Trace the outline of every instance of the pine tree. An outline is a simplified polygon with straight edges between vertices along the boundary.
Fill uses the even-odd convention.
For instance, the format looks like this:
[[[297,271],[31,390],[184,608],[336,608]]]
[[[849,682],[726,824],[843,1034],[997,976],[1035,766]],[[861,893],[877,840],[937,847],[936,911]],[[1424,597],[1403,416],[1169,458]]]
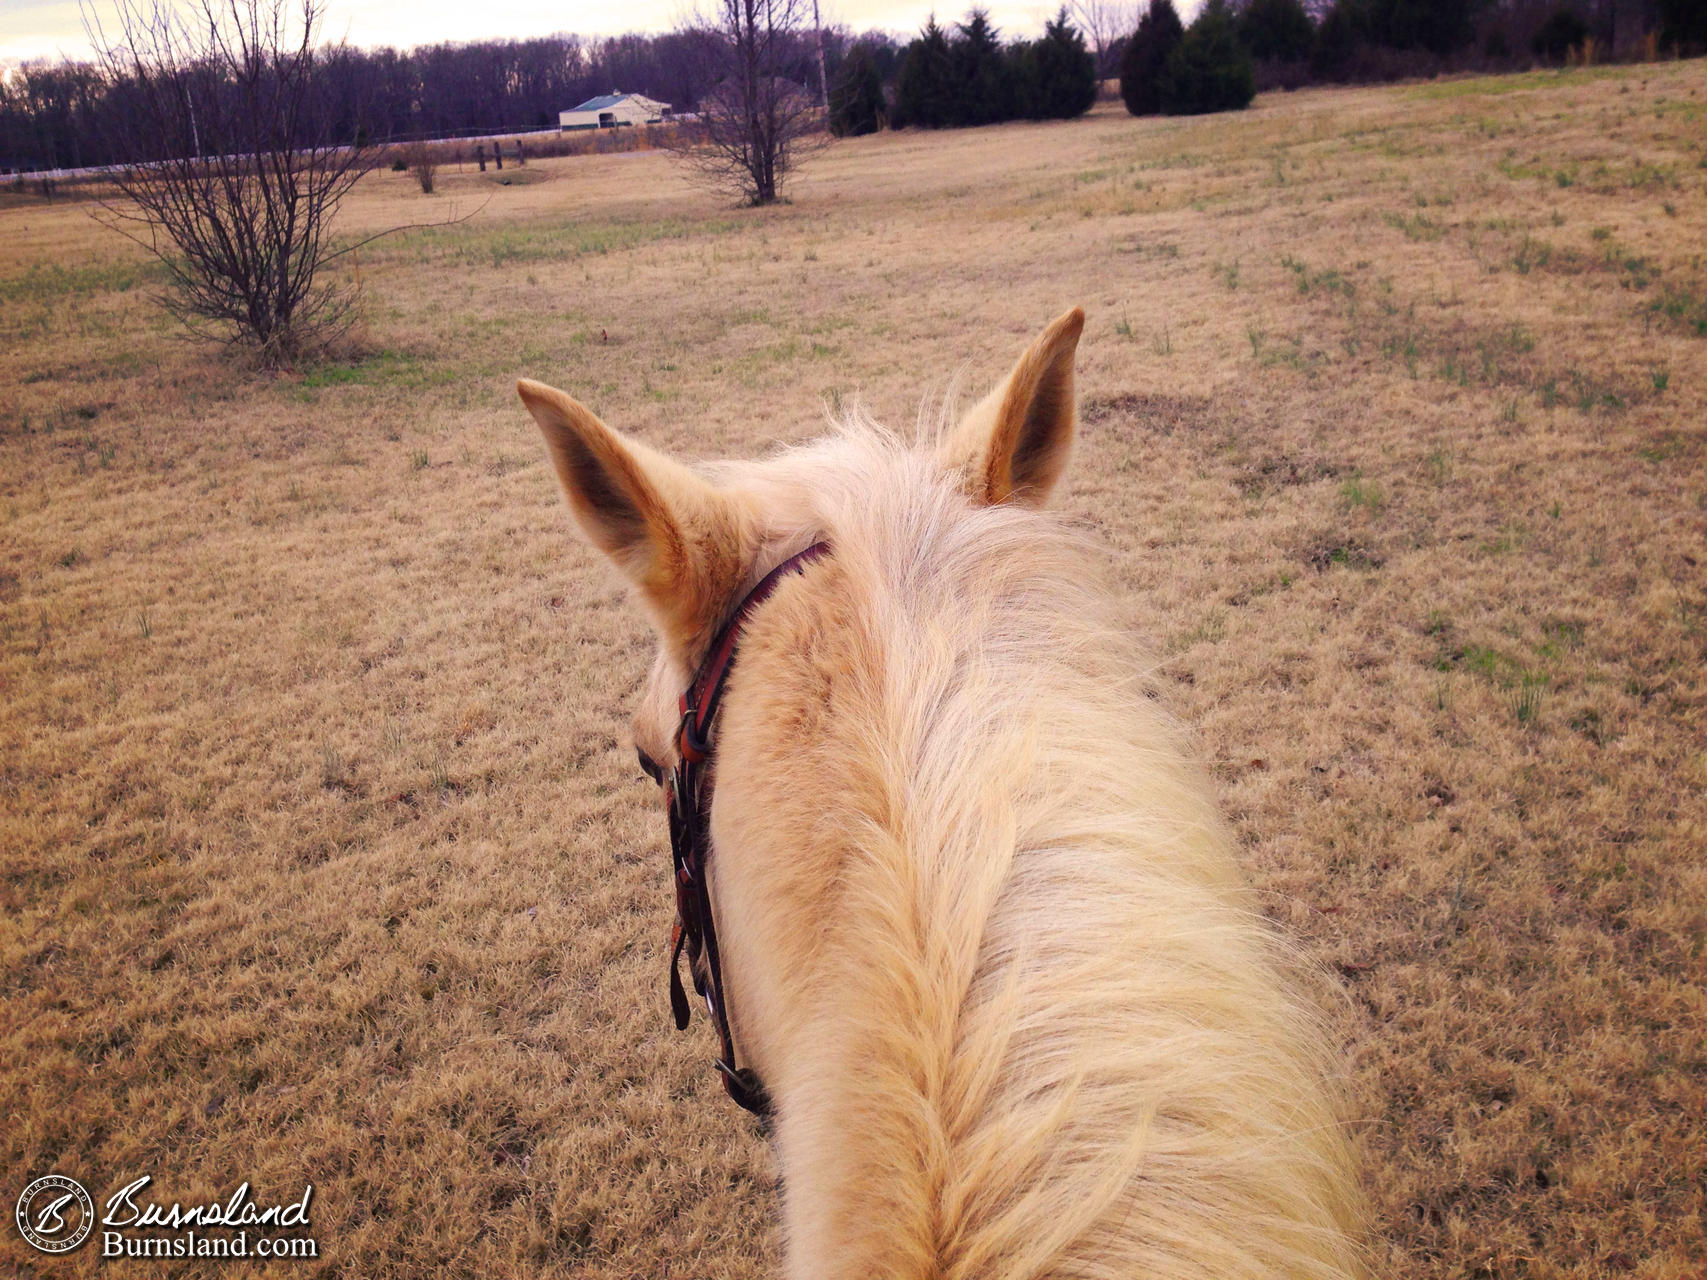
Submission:
[[[1014,60],[1020,92],[1022,114],[1034,119],[1067,119],[1083,114],[1095,102],[1097,87],[1095,59],[1086,47],[1082,36],[1070,25],[1067,10],[1063,5],[1054,20],[1047,24],[1042,39],[1016,48]]]
[[[1662,45],[1686,51],[1699,51],[1707,48],[1707,5],[1700,0],[1659,0],[1658,8],[1661,25],[1659,38]]]
[[[880,74],[870,49],[865,44],[855,45],[845,59],[831,91],[830,128],[837,137],[860,136],[877,132],[887,111]]]
[[[1160,86],[1170,55],[1183,37],[1183,25],[1171,0],[1151,0],[1122,56],[1120,82],[1121,93],[1128,111],[1135,116],[1158,114],[1161,110]]]
[[[1537,56],[1561,63],[1572,48],[1583,43],[1589,33],[1587,25],[1577,13],[1568,8],[1561,6],[1552,13],[1536,32],[1531,43],[1531,49]]]
[[[1317,28],[1311,59],[1312,74],[1319,78],[1330,79],[1343,75],[1354,57],[1359,42],[1365,35],[1361,14],[1354,0],[1337,0]]]
[[[1238,41],[1236,21],[1226,0],[1210,0],[1169,56],[1167,67],[1161,79],[1160,92],[1163,109],[1170,115],[1198,114],[1246,108],[1255,95],[1254,71],[1249,54]]]
[[[1421,48],[1442,56],[1468,45],[1474,39],[1474,18],[1487,4],[1489,0],[1358,0],[1369,39],[1374,43],[1400,50]]]
[[[960,38],[951,45],[951,60],[956,100],[949,123],[964,125],[984,125],[1014,118],[1014,91],[1008,59],[1004,55],[997,29],[990,23],[987,12],[975,6],[959,28]]]
[[[949,43],[945,32],[936,22],[933,14],[919,37],[909,45],[898,74],[894,121],[895,126],[942,127],[950,123],[954,91]]]
[[[1314,25],[1300,0],[1250,0],[1238,17],[1239,36],[1253,57],[1259,60],[1290,62],[1302,61],[1310,56],[1315,34]]]

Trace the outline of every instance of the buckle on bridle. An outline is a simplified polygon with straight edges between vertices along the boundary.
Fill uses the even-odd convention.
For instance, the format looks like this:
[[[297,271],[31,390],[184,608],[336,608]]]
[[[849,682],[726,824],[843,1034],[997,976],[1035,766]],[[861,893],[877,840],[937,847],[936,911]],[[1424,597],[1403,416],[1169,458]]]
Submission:
[[[703,763],[710,755],[712,748],[709,740],[700,733],[697,723],[697,709],[687,702],[684,694],[684,709],[678,737],[678,747],[683,759],[692,764]]]
[[[736,1068],[721,1057],[714,1060],[714,1065],[722,1077],[726,1091],[735,1103],[767,1123],[770,1117],[771,1105],[768,1093],[754,1072],[748,1068]]]

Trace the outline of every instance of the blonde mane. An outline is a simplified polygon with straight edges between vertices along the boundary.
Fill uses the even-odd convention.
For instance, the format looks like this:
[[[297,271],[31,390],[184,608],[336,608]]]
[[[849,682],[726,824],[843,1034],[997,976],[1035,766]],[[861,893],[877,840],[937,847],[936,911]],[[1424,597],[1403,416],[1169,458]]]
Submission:
[[[711,881],[738,1044],[775,1099],[788,1274],[801,1280],[956,1280],[1061,1277],[1338,1277],[1362,1275],[1358,1185],[1319,1021],[1295,992],[1285,951],[1256,909],[1206,781],[1144,685],[1144,659],[1113,616],[1095,557],[1061,521],[1025,501],[968,501],[1001,482],[1017,492],[1066,458],[1031,461],[1021,440],[1010,476],[984,453],[945,467],[970,437],[911,446],[857,421],[825,440],[760,462],[708,468],[746,582],[818,538],[834,552],[778,590],[749,628],[720,713]],[[668,691],[679,686],[694,651],[667,638],[656,679],[635,725],[642,747],[668,749]]]
[[[1173,727],[1142,690],[1143,657],[1114,621],[1095,560],[1056,518],[1034,510],[970,506],[928,452],[855,426],[831,441],[753,467],[748,490],[802,540],[829,538],[837,570],[799,585],[794,608],[857,614],[860,624],[837,645],[836,676],[854,691],[822,730],[811,762],[762,761],[797,781],[842,766],[812,783],[815,828],[794,843],[788,884],[719,886],[728,939],[751,937],[741,903],[751,894],[795,936],[768,958],[729,942],[737,1017],[745,1015],[750,974],[812,972],[822,1020],[777,1054],[782,1160],[785,1183],[823,1189],[790,1197],[788,1226],[796,1276],[1342,1276],[1356,1270],[1346,1239],[1357,1201],[1313,1017],[1285,988],[1275,936],[1256,913],[1202,776],[1186,763]],[[770,704],[792,661],[754,647],[730,691],[722,787],[784,715]],[[779,798],[753,795],[754,813],[775,830]],[[761,844],[738,820],[718,849]],[[742,1022],[743,1044],[772,1038]]]

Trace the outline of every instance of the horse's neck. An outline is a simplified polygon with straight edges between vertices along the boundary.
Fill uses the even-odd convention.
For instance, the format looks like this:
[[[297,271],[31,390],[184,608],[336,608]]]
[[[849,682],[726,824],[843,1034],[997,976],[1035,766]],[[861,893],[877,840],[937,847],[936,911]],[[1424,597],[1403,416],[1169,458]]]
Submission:
[[[1098,892],[1097,851],[1079,850],[1065,893],[1035,846],[1058,809],[1091,814],[1097,799],[1072,781],[1095,773],[1059,758],[1084,744],[1049,717],[1108,696],[1050,654],[1048,628],[966,602],[972,592],[891,604],[886,611],[846,603],[868,595],[837,580],[844,564],[826,561],[815,608],[784,598],[744,653],[719,746],[725,762],[715,840],[734,851],[717,887],[728,971],[747,978],[733,995],[746,1049],[755,1054],[776,1100],[792,1274],[804,1278],[942,1276],[943,1259],[976,1253],[972,1223],[989,1219],[989,1197],[1020,1196],[1071,1134],[1057,1101],[1038,1109],[1024,1094],[1054,1088],[1101,1028],[1071,1007],[1061,1016],[1029,997],[1028,983],[1051,966],[1076,963],[1073,946],[1059,943],[1087,916],[1077,895]],[[873,612],[896,619],[892,633],[872,638]],[[986,644],[978,631],[1003,616],[1000,635]],[[1098,907],[1130,894],[1123,884]]]
[[[830,559],[812,596],[781,597],[737,667],[719,747],[724,763],[713,841],[733,852],[719,890],[726,961],[745,1038],[777,1100],[790,1276],[803,1280],[994,1280],[1045,1274],[1335,1276],[1358,1271],[1345,1229],[1358,1215],[1346,1144],[1327,1094],[1313,1024],[1277,977],[1272,939],[1242,890],[1229,840],[1202,775],[1185,764],[1161,712],[1129,689],[1136,658],[1096,626],[1102,608],[1067,570],[1074,558],[1029,542],[1011,561],[1060,560],[1046,578],[970,562],[949,590],[884,601]],[[994,534],[959,542],[970,561],[990,557]]]
[[[1272,940],[1239,885],[1226,836],[1199,777],[1172,753],[1152,749],[1169,735],[1150,708],[1129,709],[1140,728],[1110,729],[1108,761],[1059,759],[1064,731],[1017,728],[964,783],[935,790],[927,773],[895,777],[887,808],[871,804],[849,828],[863,833],[840,860],[842,880],[809,973],[812,989],[784,1055],[778,1138],[785,1182],[790,1274],[800,1280],[957,1280],[1066,1274],[1324,1276],[1358,1274],[1347,1231],[1360,1212],[1347,1149],[1326,1089],[1311,1021],[1276,976]]]

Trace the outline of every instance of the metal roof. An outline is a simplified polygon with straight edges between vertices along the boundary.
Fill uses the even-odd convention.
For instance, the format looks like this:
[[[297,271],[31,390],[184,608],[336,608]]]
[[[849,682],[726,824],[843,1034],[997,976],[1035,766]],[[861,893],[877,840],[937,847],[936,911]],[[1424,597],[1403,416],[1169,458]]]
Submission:
[[[592,98],[576,107],[570,109],[575,112],[603,110],[613,106],[633,95],[619,94],[604,95]]]

